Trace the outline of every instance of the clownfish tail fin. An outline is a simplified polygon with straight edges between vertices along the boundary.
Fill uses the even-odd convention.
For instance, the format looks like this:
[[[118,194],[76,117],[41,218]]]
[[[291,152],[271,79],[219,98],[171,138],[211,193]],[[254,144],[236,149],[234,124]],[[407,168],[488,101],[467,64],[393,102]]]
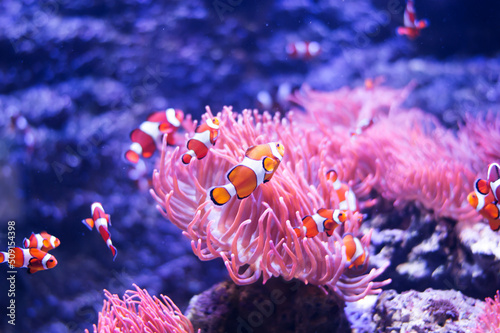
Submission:
[[[9,256],[7,252],[0,252],[0,263],[4,263],[7,262],[8,258],[8,256]]]
[[[113,261],[115,261],[117,254],[117,250],[115,246],[111,245],[109,245],[109,249],[110,249],[113,255]]]
[[[217,186],[219,187],[214,187],[210,189],[209,190],[210,198],[212,202],[216,205],[222,206],[226,203],[231,199],[231,195],[227,189],[223,186]]]

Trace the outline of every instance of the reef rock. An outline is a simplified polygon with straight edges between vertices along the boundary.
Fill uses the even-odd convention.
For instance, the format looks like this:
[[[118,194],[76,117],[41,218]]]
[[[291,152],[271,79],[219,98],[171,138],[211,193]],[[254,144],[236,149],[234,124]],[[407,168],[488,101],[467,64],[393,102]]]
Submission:
[[[483,302],[464,296],[461,292],[452,290],[438,290],[428,289],[423,292],[410,291],[399,294],[393,290],[384,291],[379,295],[373,311],[373,320],[376,324],[376,328],[375,332],[385,332],[390,333],[395,332],[418,333],[434,332],[435,333],[451,333],[449,332],[461,333],[472,332],[476,326],[477,318],[481,312]]]
[[[208,290],[192,298],[187,311],[187,316],[191,321],[195,329],[201,328],[201,332],[212,333],[235,332],[248,333],[257,332],[261,333],[272,332],[286,333],[291,332],[340,332],[350,332],[349,323],[344,313],[344,301],[335,293],[326,294],[320,288],[310,285],[306,285],[297,280],[285,281],[274,277],[264,284],[258,283],[246,286],[239,286],[230,281],[219,283]]]

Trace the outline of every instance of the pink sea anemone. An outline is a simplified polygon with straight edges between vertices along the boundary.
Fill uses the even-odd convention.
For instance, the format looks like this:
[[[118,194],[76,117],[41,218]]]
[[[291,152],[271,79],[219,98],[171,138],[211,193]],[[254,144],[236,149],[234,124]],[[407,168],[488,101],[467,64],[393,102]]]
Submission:
[[[326,152],[325,162],[344,172],[343,178],[353,184],[355,192],[361,196],[367,195],[373,190],[386,199],[393,201],[396,206],[415,201],[427,209],[433,210],[437,216],[443,216],[459,220],[478,220],[479,216],[467,202],[466,197],[471,190],[474,179],[484,172],[491,161],[488,157],[496,154],[496,146],[488,145],[496,135],[495,129],[500,123],[497,119],[495,127],[491,126],[491,115],[489,125],[480,119],[468,116],[467,126],[457,133],[443,127],[435,117],[416,109],[407,110],[400,107],[402,100],[407,97],[408,89],[397,90],[381,86],[370,90],[363,88],[350,89],[345,87],[339,91],[329,93],[317,92],[306,88],[292,98],[308,111],[296,121],[302,124],[311,119],[318,123],[319,132],[315,136],[323,138],[321,149]],[[360,135],[349,138],[349,130],[365,118],[373,119],[373,124]]]
[[[104,289],[105,295],[108,300],[104,300],[103,308],[99,315],[98,327],[94,326],[94,332],[105,333],[132,332],[131,333],[153,332],[176,333],[193,333],[194,329],[191,323],[168,297],[161,295],[161,300],[155,296],[151,297],[146,290],[142,290],[138,286],[134,284],[135,290],[128,290],[125,294],[122,301],[118,295],[114,295]]]
[[[329,152],[324,150],[325,140],[316,140],[317,127],[309,127],[298,124],[292,113],[283,118],[246,110],[239,114],[232,112],[231,108],[226,107],[217,116],[220,120],[221,135],[216,145],[203,160],[193,161],[187,166],[182,164],[180,158],[182,146],[174,149],[164,146],[158,172],[154,171],[152,195],[158,203],[160,212],[183,231],[191,241],[194,253],[202,260],[209,260],[219,257],[223,259],[233,281],[239,284],[250,284],[262,277],[264,282],[273,276],[282,276],[287,280],[294,278],[320,286],[327,286],[341,294],[348,301],[358,300],[368,294],[378,293],[390,281],[372,282],[384,269],[373,269],[367,274],[356,274],[350,270],[341,236],[337,233],[331,238],[321,235],[310,239],[297,236],[292,228],[300,226],[302,217],[315,212],[322,207],[328,208],[337,207],[339,202],[331,183],[324,175],[334,165],[326,159]],[[243,200],[232,199],[222,207],[214,206],[207,197],[207,188],[226,183],[225,173],[240,161],[248,147],[272,141],[281,141],[285,147],[285,157],[271,181],[258,187],[249,197]],[[346,222],[345,230],[356,234],[359,226],[356,219]],[[365,249],[369,246],[371,232],[360,239]],[[208,107],[203,119],[214,117]],[[188,119],[185,125],[188,129],[194,129],[194,124]]]
[[[486,298],[485,303],[484,310],[482,314],[478,318],[478,322],[474,333],[500,333],[500,294],[497,290],[497,293],[494,297],[494,299]]]

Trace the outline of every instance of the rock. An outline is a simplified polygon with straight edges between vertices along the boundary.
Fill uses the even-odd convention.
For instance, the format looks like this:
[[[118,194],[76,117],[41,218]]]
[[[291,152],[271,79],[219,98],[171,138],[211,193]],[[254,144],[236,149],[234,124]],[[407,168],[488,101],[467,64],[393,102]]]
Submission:
[[[373,332],[393,332],[420,333],[432,332],[437,333],[462,333],[471,332],[476,326],[477,318],[482,312],[483,302],[464,296],[461,292],[452,290],[438,290],[428,289],[423,292],[409,291],[399,294],[394,290],[384,291],[379,295],[373,311],[373,318],[376,328]]]
[[[195,329],[200,328],[205,333],[243,332],[248,333],[257,332],[261,333],[274,332],[278,333],[297,332],[350,332],[349,324],[343,310],[344,302],[334,293],[326,294],[318,287],[304,284],[298,280],[287,281],[277,278],[272,278],[264,284],[258,283],[246,286],[239,286],[230,281],[219,283],[208,290],[192,298],[187,311],[187,316],[191,321]]]

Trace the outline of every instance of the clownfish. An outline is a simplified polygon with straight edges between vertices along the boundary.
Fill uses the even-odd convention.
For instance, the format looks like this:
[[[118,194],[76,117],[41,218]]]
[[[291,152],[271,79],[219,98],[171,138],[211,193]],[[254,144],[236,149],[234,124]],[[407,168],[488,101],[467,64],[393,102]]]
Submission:
[[[365,118],[361,120],[360,120],[357,125],[355,129],[350,131],[350,136],[353,137],[361,134],[374,124],[374,122],[373,118]]]
[[[366,256],[365,248],[363,246],[359,238],[355,237],[350,233],[346,233],[343,237],[343,242],[346,248],[346,255],[350,269],[355,266],[357,268],[365,264]]]
[[[311,216],[309,215],[305,216],[302,220],[303,225],[302,228],[295,227],[294,230],[299,238],[301,233],[301,229],[305,229],[305,236],[309,238],[315,237],[317,235],[321,232],[325,232],[329,238],[333,234],[334,230],[340,225],[346,221],[346,214],[338,209],[333,210],[327,209],[322,208],[317,211],[317,213]]]
[[[184,164],[189,164],[192,158],[195,157],[198,159],[202,159],[207,155],[208,151],[211,146],[215,145],[217,139],[220,133],[219,126],[219,119],[215,117],[212,119],[207,119],[205,123],[200,125],[196,128],[195,133],[191,139],[187,143],[187,147],[188,151],[182,155],[181,159]]]
[[[110,219],[110,215],[105,213],[101,203],[95,201],[91,206],[91,210],[92,218],[89,218],[82,220],[82,223],[87,226],[92,231],[95,223],[96,228],[112,253],[113,255],[113,262],[115,259],[117,254],[117,250],[112,244],[109,231],[108,229],[111,224]]]
[[[404,14],[404,27],[398,27],[396,31],[397,35],[406,35],[410,39],[414,39],[419,36],[421,30],[429,25],[429,21],[425,19],[421,20],[417,20],[416,17],[414,5],[414,0],[408,0],[407,3]]]
[[[500,228],[500,208],[497,201],[496,201],[492,190],[491,190],[487,181],[482,179],[476,179],[474,186],[474,191],[469,194],[467,198],[469,204],[485,218],[489,221],[490,228],[494,231],[498,231]]]
[[[179,129],[184,118],[184,114],[182,110],[170,108],[163,111],[158,111],[153,113],[148,116],[147,120],[142,123],[139,127],[131,132],[130,136],[132,143],[126,152],[125,155],[126,160],[136,165],[141,155],[144,158],[150,158],[161,144],[162,139],[164,134],[168,134],[167,140],[167,144],[174,145],[175,141],[173,134]]]
[[[488,174],[487,174],[489,185],[494,196],[497,202],[498,200],[499,202],[500,194],[500,165],[496,163],[491,163],[488,168]]]
[[[57,259],[52,255],[36,248],[23,249],[18,247],[10,248],[9,252],[0,252],[0,263],[8,262],[8,264],[14,267],[19,268],[28,268],[28,274],[35,273],[42,270],[53,269],[57,264]]]
[[[286,50],[287,54],[292,58],[300,59],[304,59],[304,60],[308,59],[313,58],[319,55],[321,51],[321,47],[319,43],[314,41],[299,41],[295,42],[287,43]]]
[[[354,193],[347,184],[343,183],[339,180],[338,175],[336,171],[332,169],[332,170],[327,171],[326,176],[327,180],[333,182],[333,187],[339,199],[339,209],[345,211],[350,211],[353,213],[358,211],[358,203],[356,197]]]
[[[281,143],[275,142],[250,147],[246,151],[245,156],[242,162],[230,169],[226,176],[230,183],[223,186],[217,186],[209,188],[207,192],[210,198],[215,205],[223,205],[229,201],[234,194],[240,199],[246,198],[261,184],[270,181],[278,167],[284,155],[284,147]]]
[[[33,232],[29,238],[24,238],[23,243],[24,248],[35,248],[40,250],[44,252],[47,252],[59,246],[60,244],[60,240],[54,236],[51,235],[44,231],[35,235]]]

